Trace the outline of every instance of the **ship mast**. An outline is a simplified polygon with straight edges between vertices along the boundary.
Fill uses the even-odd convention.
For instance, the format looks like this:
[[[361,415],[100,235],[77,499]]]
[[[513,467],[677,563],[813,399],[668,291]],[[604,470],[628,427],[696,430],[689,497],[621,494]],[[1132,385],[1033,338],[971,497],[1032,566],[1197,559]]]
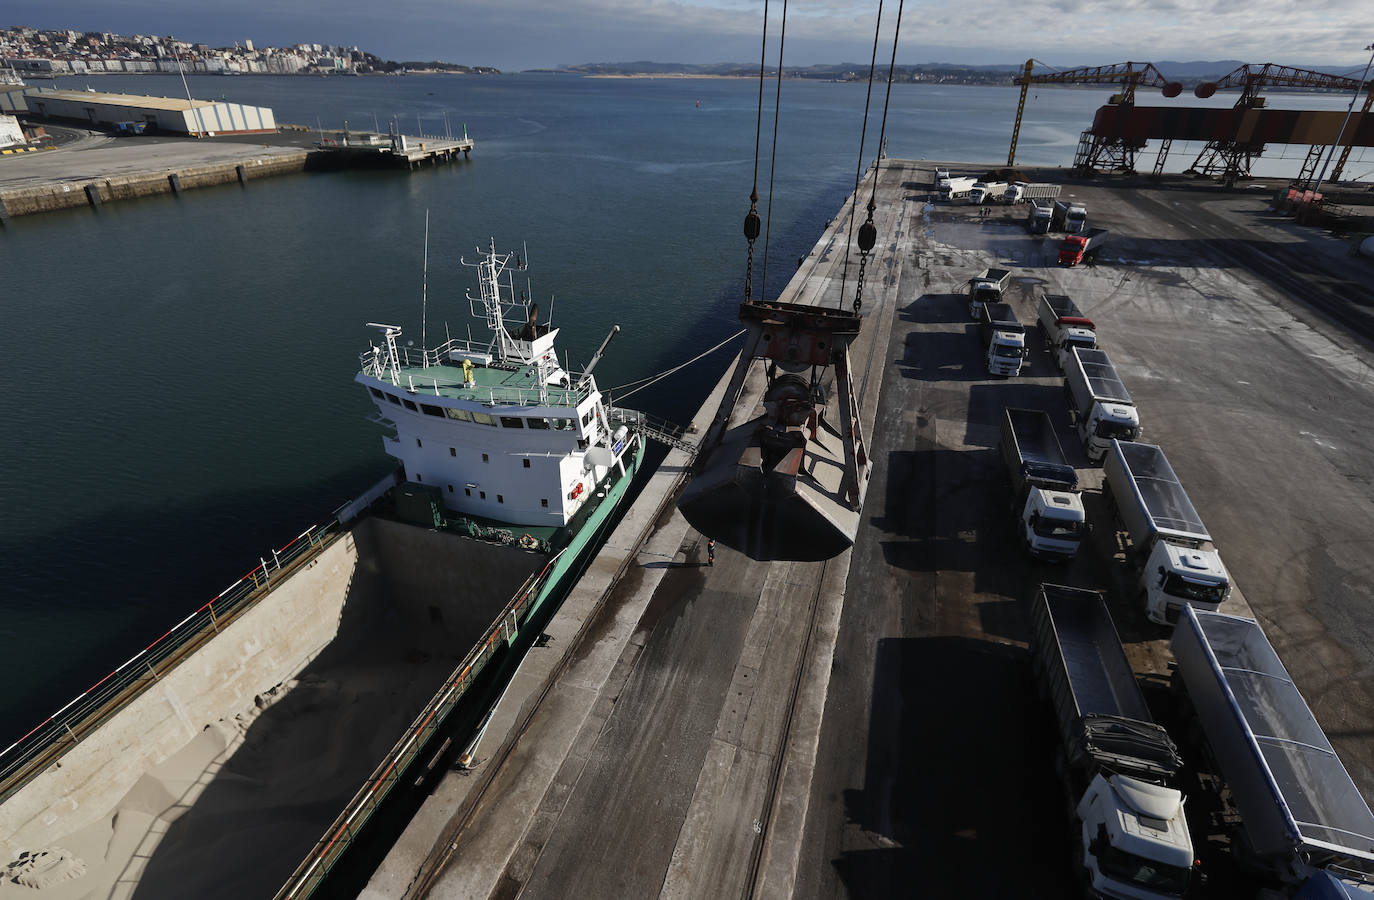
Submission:
[[[473,297],[469,291],[465,294],[470,303],[473,317],[483,320],[496,336],[497,358],[503,362],[529,363],[533,361],[529,341],[518,340],[508,329],[506,321],[517,322],[515,314],[519,311],[517,329],[529,323],[531,304],[526,296],[516,299],[513,284],[513,272],[527,270],[527,257],[510,252],[500,253],[495,250],[494,239],[489,239],[489,249],[485,251],[478,250],[482,258],[473,264],[460,257],[462,265],[479,268],[479,297]]]

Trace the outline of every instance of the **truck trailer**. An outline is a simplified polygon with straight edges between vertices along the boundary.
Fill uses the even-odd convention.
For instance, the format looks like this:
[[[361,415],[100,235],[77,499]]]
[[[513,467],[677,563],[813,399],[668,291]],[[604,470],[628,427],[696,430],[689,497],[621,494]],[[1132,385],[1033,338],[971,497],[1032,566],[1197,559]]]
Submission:
[[[1061,191],[1061,186],[1057,184],[1041,183],[1013,182],[1008,187],[1003,197],[1004,202],[1011,204],[1039,199],[1047,201],[1046,206],[1052,206],[1052,201],[1058,197]]]
[[[1080,495],[1077,473],[1065,456],[1056,434],[1050,415],[1042,410],[1006,408],[1002,420],[1000,448],[1013,490],[1013,507],[1018,523],[1018,533],[1025,548],[1032,556],[1053,561],[1071,560],[1077,553],[1087,525]]]
[[[982,204],[1002,200],[1009,185],[1005,182],[990,182],[978,181],[970,191],[969,200],[970,204]]]
[[[1061,242],[1058,255],[1058,265],[1072,267],[1086,261],[1093,261],[1101,250],[1108,237],[1108,230],[1104,228],[1091,228],[1081,233],[1068,235]]]
[[[951,177],[941,184],[938,189],[939,199],[943,201],[967,200],[970,192],[978,180],[972,177]]]
[[[1026,221],[1029,234],[1045,234],[1050,231],[1053,211],[1052,202],[1033,199],[1029,203]]]
[[[1054,705],[1065,786],[1074,805],[1073,847],[1077,872],[1084,877],[1092,896],[1149,900],[1182,897],[1192,879],[1194,855],[1181,792],[1173,787],[1183,763],[1169,733],[1152,719],[1100,592],[1042,583],[1032,604],[1032,661],[1038,684]]]
[[[1066,199],[1055,201],[1053,212],[1052,229],[1069,233],[1077,233],[1082,231],[1086,224],[1087,209],[1083,204],[1073,200]]]
[[[1110,440],[1135,441],[1140,435],[1141,430],[1138,412],[1105,351],[1072,347],[1069,352],[1065,372],[1065,388],[1071,423],[1075,425],[1087,456],[1094,462],[1100,461],[1107,452]]]
[[[1179,619],[1170,644],[1176,661],[1174,685],[1201,758],[1224,783],[1222,819],[1230,826],[1232,859],[1240,866],[1267,879],[1280,896],[1321,897],[1368,896],[1373,887],[1358,888],[1350,870],[1374,871],[1374,816],[1257,621],[1186,607]],[[1344,886],[1350,889],[1344,894],[1327,890]]]
[[[985,360],[988,373],[1004,377],[1018,376],[1023,361],[1028,355],[1025,337],[1025,328],[1018,320],[1013,309],[1007,303],[983,303],[978,330],[986,349]]]
[[[1183,608],[1190,605],[1204,611],[1215,611],[1230,594],[1230,579],[1210,536],[1162,450],[1154,445],[1113,441],[1104,461],[1105,479],[1103,488],[1107,505],[1126,533],[1131,547],[1126,557],[1136,566],[1139,595],[1148,617],[1158,624],[1175,624]]]
[[[969,315],[972,320],[980,321],[982,313],[982,307],[987,303],[1001,302],[1005,288],[1011,277],[1011,270],[999,268],[985,268],[981,274],[969,280]]]
[[[1054,357],[1061,371],[1066,370],[1072,348],[1096,349],[1095,323],[1082,314],[1070,297],[1060,294],[1044,294],[1038,305],[1038,322],[1044,338],[1045,347]]]

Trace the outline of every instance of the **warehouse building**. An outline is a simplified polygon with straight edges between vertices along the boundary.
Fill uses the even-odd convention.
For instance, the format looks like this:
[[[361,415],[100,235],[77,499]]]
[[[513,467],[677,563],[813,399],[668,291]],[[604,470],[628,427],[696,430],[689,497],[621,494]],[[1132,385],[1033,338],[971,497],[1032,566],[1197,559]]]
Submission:
[[[104,126],[114,126],[126,122],[142,123],[150,131],[197,136],[275,132],[277,126],[271,108],[250,106],[222,101],[211,101],[80,91],[31,89],[26,94],[27,105],[32,115]]]

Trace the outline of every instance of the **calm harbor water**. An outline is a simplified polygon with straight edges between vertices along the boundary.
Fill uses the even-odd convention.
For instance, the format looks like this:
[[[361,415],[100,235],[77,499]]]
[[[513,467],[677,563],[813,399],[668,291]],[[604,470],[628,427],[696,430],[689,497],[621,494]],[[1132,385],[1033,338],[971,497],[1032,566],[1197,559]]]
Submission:
[[[3,356],[0,529],[0,747],[27,730],[308,527],[390,469],[362,389],[351,382],[374,321],[399,323],[419,343],[425,216],[430,213],[429,343],[448,328],[466,331],[473,272],[458,261],[491,236],[501,248],[527,244],[533,295],[553,315],[574,366],[584,365],[613,322],[623,327],[596,374],[607,389],[678,364],[734,332],[746,258],[741,228],[752,178],[757,83],[731,80],[630,80],[521,75],[495,77],[319,78],[192,78],[193,95],[274,107],[279,122],[363,129],[397,118],[405,132],[468,131],[478,144],[469,162],[413,172],[356,172],[303,175],[11,220],[0,232],[8,348]],[[771,217],[767,294],[776,295],[852,186],[858,159],[864,85],[785,82]],[[1017,97],[1013,89],[897,85],[887,123],[890,156],[999,162],[1004,157]],[[1044,90],[1031,98],[1017,159],[1027,165],[1065,165],[1106,91]],[[662,417],[685,422],[727,364],[722,354],[626,401]],[[57,86],[176,95],[181,82],[164,76],[61,80]],[[765,120],[759,191],[767,194],[769,120]],[[1293,104],[1344,109],[1344,98],[1320,97]],[[877,151],[878,93],[865,156]]]

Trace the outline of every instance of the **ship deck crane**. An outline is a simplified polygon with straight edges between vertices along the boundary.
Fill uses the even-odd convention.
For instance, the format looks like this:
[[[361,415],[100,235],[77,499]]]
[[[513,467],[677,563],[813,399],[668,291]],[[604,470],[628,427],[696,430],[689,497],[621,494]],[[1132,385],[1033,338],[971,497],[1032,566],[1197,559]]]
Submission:
[[[1368,88],[1362,112],[1368,112],[1374,100],[1374,81],[1364,84],[1358,79],[1270,63],[1260,65],[1243,64],[1217,81],[1198,84],[1193,93],[1204,100],[1220,89],[1240,87],[1241,93],[1234,105],[1234,109],[1257,109],[1265,106],[1265,99],[1259,92],[1266,87],[1283,87],[1313,90],[1357,90],[1363,87]],[[1209,142],[1198,155],[1190,170],[1201,174],[1217,176],[1228,182],[1249,176],[1253,161],[1263,153],[1264,143],[1230,139]],[[1302,183],[1311,182],[1327,145],[1312,145],[1298,180]],[[1332,174],[1332,180],[1338,179],[1350,153],[1348,144],[1343,150]]]
[[[1151,63],[1130,62],[1036,73],[1034,67],[1037,61],[1031,58],[1026,62],[1024,72],[1013,81],[1022,86],[1009,149],[1008,166],[1015,165],[1015,155],[1029,87],[1033,84],[1118,84],[1122,88],[1109,102],[1114,105],[1133,106],[1138,87],[1159,87],[1165,97],[1177,97],[1182,91],[1182,84],[1169,80]],[[1098,138],[1090,130],[1082,133],[1074,167],[1081,169],[1109,168],[1116,170],[1133,170],[1135,155],[1141,147],[1117,138]]]

